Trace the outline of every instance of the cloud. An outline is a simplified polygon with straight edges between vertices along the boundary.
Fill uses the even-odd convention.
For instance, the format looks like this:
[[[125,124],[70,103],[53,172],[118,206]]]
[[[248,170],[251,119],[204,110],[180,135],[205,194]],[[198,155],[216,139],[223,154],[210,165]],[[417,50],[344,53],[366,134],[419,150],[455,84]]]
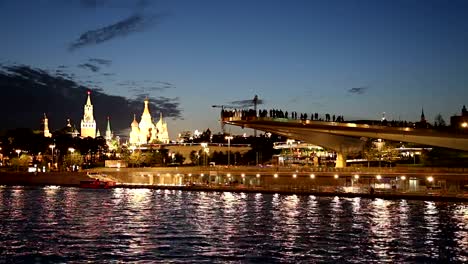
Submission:
[[[354,87],[347,90],[347,92],[351,94],[363,94],[367,91],[368,87]]]
[[[82,7],[87,8],[95,8],[99,7],[106,6],[109,4],[109,0],[80,0],[80,3]]]
[[[166,89],[167,88],[161,87],[139,87],[135,88],[132,88],[128,91],[132,92],[136,95],[141,94],[146,94],[148,93],[162,91]]]
[[[131,100],[131,104],[137,106],[138,111],[134,113],[142,113],[142,105],[145,98],[149,98],[150,109],[154,118],[158,113],[162,113],[164,117],[177,118],[181,118],[181,111],[179,108],[179,97],[174,98],[162,97],[153,97],[147,94],[138,94],[135,98]]]
[[[80,5],[84,8],[93,8],[93,9],[102,7],[117,8],[131,8],[135,7],[138,8],[143,9],[150,5],[150,1],[146,0],[128,1],[121,2],[123,1],[107,0],[80,0]]]
[[[247,99],[245,100],[241,100],[229,102],[228,104],[232,105],[236,107],[249,107],[254,106],[254,99]],[[262,99],[257,99],[257,105],[260,105],[264,103]]]
[[[141,32],[145,30],[152,25],[159,23],[163,16],[164,15],[157,15],[147,16],[139,14],[135,14],[127,18],[116,23],[100,28],[92,30],[87,31],[81,34],[79,38],[72,42],[69,46],[69,51],[73,51],[77,49],[106,42],[118,37],[124,37],[137,32]]]
[[[101,68],[97,66],[89,63],[85,63],[83,64],[79,64],[78,67],[81,68],[91,70],[93,72],[98,72],[100,69]]]
[[[96,58],[91,58],[88,60],[90,63],[94,63],[105,66],[110,66],[112,62],[111,60]]]
[[[142,94],[148,94],[154,92],[159,92],[164,90],[169,89],[175,88],[175,85],[169,82],[146,80],[145,80],[141,82],[137,81],[126,80],[118,83],[116,84],[123,87],[125,87],[136,96],[138,96]]]
[[[49,116],[49,126],[51,130],[58,130],[65,126],[68,117],[78,127],[83,114],[83,106],[86,101],[87,92],[90,88],[71,79],[65,73],[55,74],[26,65],[9,65],[0,67],[0,88],[3,100],[0,104],[0,111],[9,114],[4,116],[0,125],[0,129],[9,129],[21,127],[39,129],[43,112]],[[117,132],[128,128],[132,122],[134,113],[141,115],[144,97],[130,98],[107,94],[100,89],[93,86],[91,99],[94,106],[94,113],[98,128],[104,131],[107,115],[112,117],[112,125]],[[153,115],[161,111],[167,117],[180,118],[179,98],[155,97],[150,97],[151,107]],[[11,111],[11,109],[18,109],[19,105],[22,111]],[[125,138],[129,134],[119,134]]]
[[[136,86],[137,84],[137,82],[133,81],[125,80],[127,81],[122,81],[118,83],[117,84],[117,85],[122,86]]]

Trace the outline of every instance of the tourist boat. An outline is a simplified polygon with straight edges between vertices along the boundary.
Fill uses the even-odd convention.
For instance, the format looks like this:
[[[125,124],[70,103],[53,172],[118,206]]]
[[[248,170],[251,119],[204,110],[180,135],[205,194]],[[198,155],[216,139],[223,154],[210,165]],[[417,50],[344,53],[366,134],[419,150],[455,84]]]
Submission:
[[[82,188],[101,189],[107,189],[112,187],[115,186],[115,182],[111,181],[104,181],[97,179],[93,180],[85,181],[80,181],[80,187]]]

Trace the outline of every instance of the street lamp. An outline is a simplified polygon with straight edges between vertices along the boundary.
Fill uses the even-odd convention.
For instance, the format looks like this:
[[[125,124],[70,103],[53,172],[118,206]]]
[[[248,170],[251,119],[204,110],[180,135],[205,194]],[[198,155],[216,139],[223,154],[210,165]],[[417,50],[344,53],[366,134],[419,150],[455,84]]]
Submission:
[[[75,150],[75,149],[70,147],[69,149],[68,147],[68,151],[69,151],[73,154]]]
[[[204,162],[204,166],[208,165],[207,164],[207,153],[209,152],[208,143],[203,143],[199,144],[201,145],[203,149],[203,153],[205,154]]]
[[[133,151],[131,152],[134,152],[136,148],[137,147],[133,145],[131,147],[130,145],[130,149]]]
[[[294,139],[288,139],[286,142],[288,146],[289,144],[290,150],[291,159],[290,164],[292,163],[294,157],[293,156],[292,150],[292,146],[295,141]]]
[[[230,153],[231,155],[230,148],[230,140],[234,139],[233,138],[233,136],[227,136],[224,138],[228,140],[228,168],[230,165]]]
[[[21,151],[22,150],[18,149],[14,151],[17,153],[18,157],[19,158]]]
[[[54,152],[55,144],[51,144],[50,146],[49,144],[49,148],[51,148],[52,156],[52,165],[54,165]]]
[[[209,148],[208,147],[204,149],[205,155],[205,166],[208,166],[208,162],[207,164],[208,160]]]

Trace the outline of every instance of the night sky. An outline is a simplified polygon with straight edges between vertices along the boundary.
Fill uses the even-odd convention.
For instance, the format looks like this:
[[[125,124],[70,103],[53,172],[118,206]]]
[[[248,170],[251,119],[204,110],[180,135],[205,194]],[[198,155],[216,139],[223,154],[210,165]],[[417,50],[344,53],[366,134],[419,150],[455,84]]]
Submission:
[[[8,122],[2,122],[0,129],[21,126],[37,127],[44,111],[50,116],[51,130],[57,129],[64,125],[63,115],[71,115],[75,120],[81,117],[87,89],[94,89],[102,105],[95,104],[96,117],[101,133],[105,126],[105,116],[110,115],[118,131],[129,127],[134,113],[141,116],[144,95],[154,99],[152,115],[157,118],[160,109],[167,116],[172,140],[182,130],[207,129],[219,131],[219,110],[210,107],[251,98],[256,94],[265,101],[261,108],[274,108],[307,113],[315,112],[343,115],[345,119],[379,119],[384,111],[387,119],[418,120],[423,106],[428,121],[432,122],[439,112],[447,122],[452,114],[458,113],[468,97],[468,1],[391,0],[344,1],[243,1],[193,1],[37,0],[0,0],[0,60],[1,112],[10,112]],[[23,78],[23,89],[16,81],[19,69],[33,69],[38,72]],[[17,116],[22,119],[16,123],[14,107],[19,108],[29,96],[27,109]],[[44,75],[51,82],[31,83]],[[132,106],[120,107],[127,98]],[[61,97],[53,96],[54,90],[59,88]],[[71,101],[65,105],[61,98]]]

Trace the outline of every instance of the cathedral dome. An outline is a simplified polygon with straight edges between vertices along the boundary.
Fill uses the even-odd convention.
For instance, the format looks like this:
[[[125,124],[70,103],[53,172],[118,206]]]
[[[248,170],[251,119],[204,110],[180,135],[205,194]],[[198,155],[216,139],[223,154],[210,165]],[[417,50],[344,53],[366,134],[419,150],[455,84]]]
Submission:
[[[134,118],[132,123],[131,126],[134,127],[138,127],[139,125],[137,121],[136,122],[136,117],[134,113]]]

